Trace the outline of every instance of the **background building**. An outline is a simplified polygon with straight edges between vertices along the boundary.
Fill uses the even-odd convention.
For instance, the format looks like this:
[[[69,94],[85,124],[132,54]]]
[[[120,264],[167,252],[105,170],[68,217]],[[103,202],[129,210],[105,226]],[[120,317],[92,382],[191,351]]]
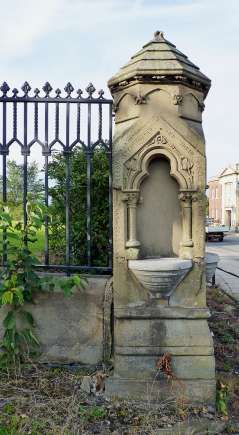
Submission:
[[[226,167],[220,172],[218,176],[210,179],[208,183],[209,187],[208,193],[209,199],[209,217],[214,219],[214,222],[218,224],[227,225],[236,229],[239,227],[239,163],[235,164],[235,165]]]

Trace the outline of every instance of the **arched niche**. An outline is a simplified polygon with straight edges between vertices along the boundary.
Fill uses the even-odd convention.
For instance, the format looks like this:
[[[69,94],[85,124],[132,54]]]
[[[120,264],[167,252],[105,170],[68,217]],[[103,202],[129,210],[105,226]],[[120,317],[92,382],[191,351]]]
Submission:
[[[179,185],[175,178],[170,175],[171,170],[169,161],[164,155],[156,155],[149,161],[147,170],[148,176],[144,177],[140,186],[140,202],[137,208],[137,236],[140,243],[140,256],[144,258],[158,256],[178,256],[179,252],[180,242],[182,238],[182,220],[180,202],[178,198],[179,194]]]
[[[172,98],[169,92],[168,93],[165,89],[157,88],[158,89],[153,89],[146,93],[144,96],[148,104],[144,105],[143,108],[145,113],[149,112],[152,113],[162,113],[166,110],[171,110],[172,108]]]
[[[189,119],[194,120],[201,122],[202,118],[202,110],[200,110],[200,103],[196,96],[190,92],[186,94],[184,94],[182,104],[182,115]]]

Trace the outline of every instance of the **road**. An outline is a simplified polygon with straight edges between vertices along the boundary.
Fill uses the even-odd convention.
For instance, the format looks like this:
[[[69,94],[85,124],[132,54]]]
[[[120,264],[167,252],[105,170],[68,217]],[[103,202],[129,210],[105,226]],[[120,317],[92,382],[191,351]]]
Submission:
[[[225,270],[233,273],[239,276],[239,233],[232,233],[224,237],[224,242],[219,242],[215,241],[207,242],[206,248],[207,252],[210,252],[218,254],[220,258],[218,265],[221,268]],[[239,278],[234,277],[221,271],[217,270],[216,273],[216,284],[239,301]]]

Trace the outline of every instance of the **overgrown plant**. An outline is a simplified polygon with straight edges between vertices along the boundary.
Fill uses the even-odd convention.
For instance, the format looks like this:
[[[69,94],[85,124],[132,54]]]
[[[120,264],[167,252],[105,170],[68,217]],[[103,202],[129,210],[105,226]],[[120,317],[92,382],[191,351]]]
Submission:
[[[79,275],[75,275],[69,278],[60,278],[49,276],[39,276],[36,270],[36,266],[38,262],[37,258],[33,255],[30,247],[37,241],[37,235],[44,222],[47,210],[40,202],[27,200],[27,225],[20,221],[16,222],[13,218],[13,212],[5,205],[1,205],[0,216],[0,229],[2,237],[2,244],[1,253],[3,261],[3,265],[0,275],[0,306],[5,307],[7,312],[3,321],[4,332],[2,340],[0,344],[1,349],[0,358],[0,368],[8,368],[13,367],[19,371],[22,363],[30,360],[39,353],[40,342],[34,332],[35,324],[33,316],[26,308],[26,303],[32,302],[36,293],[43,291],[53,291],[55,287],[61,288],[66,296],[70,295],[75,287],[83,287],[85,282]]]
[[[229,397],[229,390],[228,385],[220,380],[217,381],[216,401],[216,408],[218,413],[226,419],[227,419],[228,415],[228,405],[227,405]]]

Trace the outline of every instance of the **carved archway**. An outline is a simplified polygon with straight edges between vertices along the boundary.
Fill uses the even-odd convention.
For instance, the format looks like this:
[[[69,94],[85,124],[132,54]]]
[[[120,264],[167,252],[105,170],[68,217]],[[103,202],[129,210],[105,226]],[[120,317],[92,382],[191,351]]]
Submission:
[[[132,182],[132,189],[138,190],[142,182],[149,174],[148,170],[150,163],[153,159],[161,156],[166,158],[170,164],[170,175],[175,178],[179,185],[181,189],[188,189],[188,184],[186,179],[183,174],[180,173],[178,166],[178,162],[175,156],[167,149],[163,147],[156,147],[158,148],[153,148],[146,151],[142,156],[140,166],[140,172],[133,177]]]
[[[162,157],[168,159],[170,166],[170,174],[178,183],[180,191],[179,200],[181,204],[182,211],[183,227],[182,239],[181,244],[183,256],[191,257],[191,249],[193,245],[192,238],[192,230],[191,226],[192,212],[192,200],[193,184],[192,167],[189,159],[177,153],[177,151],[173,152],[169,149],[168,140],[159,132],[156,136],[129,159],[125,162],[124,166],[123,189],[126,195],[128,222],[128,231],[129,237],[126,243],[126,247],[136,249],[138,252],[141,242],[137,240],[136,227],[137,204],[139,199],[140,186],[143,181],[149,174],[149,167],[150,163],[153,159]]]
[[[144,147],[124,163],[123,190],[139,190],[139,187],[144,178],[148,175],[148,167],[152,159],[162,156],[168,159],[170,163],[170,175],[175,178],[182,190],[192,189],[193,180],[192,173],[192,167],[189,161],[186,157],[181,157],[175,153],[173,154],[167,146],[167,139],[160,133],[155,139],[160,138],[160,143],[155,145],[154,141]]]

